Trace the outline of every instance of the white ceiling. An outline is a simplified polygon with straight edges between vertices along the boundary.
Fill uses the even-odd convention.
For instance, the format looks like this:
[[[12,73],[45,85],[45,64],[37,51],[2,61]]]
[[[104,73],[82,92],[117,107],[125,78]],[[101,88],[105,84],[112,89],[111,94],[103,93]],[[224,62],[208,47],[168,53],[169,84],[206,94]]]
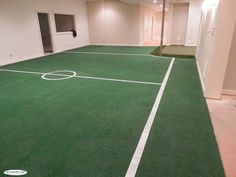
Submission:
[[[153,0],[119,0],[130,4],[142,4],[147,6],[151,8],[157,10],[155,11],[160,11],[162,10],[162,6],[159,6],[164,2],[161,0],[157,0],[157,3],[153,3]],[[169,4],[172,3],[181,3],[188,2],[191,0],[166,0],[167,8],[168,11]]]
[[[154,0],[120,0],[126,2],[126,3],[135,4],[154,4],[153,1]],[[156,4],[160,3],[158,4],[162,3],[160,0],[158,0],[159,2]]]
[[[157,0],[157,3],[153,3],[153,0],[119,0],[130,4],[142,4],[150,7],[151,8],[152,8],[158,11],[162,10],[162,7],[159,6],[163,3],[163,0]],[[166,0],[167,7],[168,9],[168,4],[173,3],[183,3],[191,1],[192,0]],[[95,0],[85,0],[88,1],[97,1]]]
[[[119,0],[130,4],[150,4],[155,5],[153,2],[153,0]],[[192,0],[166,0],[167,3],[177,3],[188,2]],[[162,0],[157,0],[157,3],[155,4],[162,4]],[[97,1],[95,0],[85,0],[88,1]]]

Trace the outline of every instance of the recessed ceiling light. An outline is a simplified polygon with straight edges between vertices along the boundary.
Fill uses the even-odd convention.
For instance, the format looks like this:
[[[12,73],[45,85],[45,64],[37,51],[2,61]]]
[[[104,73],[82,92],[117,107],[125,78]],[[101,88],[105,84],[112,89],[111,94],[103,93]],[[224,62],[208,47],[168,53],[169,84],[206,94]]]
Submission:
[[[153,3],[157,3],[157,0],[153,0]]]

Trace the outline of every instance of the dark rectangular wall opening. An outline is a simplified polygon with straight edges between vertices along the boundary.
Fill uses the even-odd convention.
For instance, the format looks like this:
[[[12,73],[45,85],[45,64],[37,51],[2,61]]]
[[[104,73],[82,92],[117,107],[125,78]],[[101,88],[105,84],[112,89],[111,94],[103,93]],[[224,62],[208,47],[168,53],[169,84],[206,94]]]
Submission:
[[[44,52],[45,53],[52,53],[53,51],[51,37],[51,35],[49,23],[48,14],[46,13],[38,13],[38,17],[39,21],[40,29],[42,41]]]
[[[68,32],[72,30],[75,30],[74,15],[58,14],[54,14],[55,21],[56,27],[56,31],[59,32]]]

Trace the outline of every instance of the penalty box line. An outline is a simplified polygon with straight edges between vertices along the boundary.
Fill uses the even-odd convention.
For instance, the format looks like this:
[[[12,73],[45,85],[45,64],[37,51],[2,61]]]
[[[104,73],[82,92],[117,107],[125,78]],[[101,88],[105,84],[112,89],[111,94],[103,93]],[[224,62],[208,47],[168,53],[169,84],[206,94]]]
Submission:
[[[151,130],[152,125],[154,121],[157,111],[158,111],[161,100],[166,87],[166,85],[170,75],[172,69],[175,61],[175,58],[172,58],[171,62],[166,73],[161,86],[156,97],[154,104],[150,113],[147,121],[140,138],[137,146],[130,163],[127,171],[125,177],[135,177],[137,170],[139,166],[140,161],[143,154],[144,149]]]
[[[162,85],[162,83],[150,82],[141,81],[131,80],[115,79],[110,78],[96,77],[85,76],[75,75],[76,76],[72,76],[76,78],[89,79],[96,80],[109,81],[118,82],[131,83],[138,84],[155,85],[160,85],[158,86]],[[59,76],[66,77],[70,77],[71,75],[62,74],[50,73],[51,72],[47,73],[43,72],[25,71],[19,70],[3,69],[0,69],[0,71],[7,72],[21,73],[26,74],[30,74],[43,75],[41,76],[46,75]]]

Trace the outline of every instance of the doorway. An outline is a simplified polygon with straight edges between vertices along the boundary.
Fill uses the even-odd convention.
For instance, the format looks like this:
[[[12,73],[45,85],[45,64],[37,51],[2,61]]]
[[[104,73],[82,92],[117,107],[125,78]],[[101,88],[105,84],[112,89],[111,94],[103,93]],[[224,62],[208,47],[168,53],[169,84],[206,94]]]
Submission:
[[[42,42],[43,45],[43,49],[45,54],[48,53],[53,53],[52,41],[51,40],[51,35],[49,23],[49,18],[47,13],[38,13],[38,17],[40,29]]]

